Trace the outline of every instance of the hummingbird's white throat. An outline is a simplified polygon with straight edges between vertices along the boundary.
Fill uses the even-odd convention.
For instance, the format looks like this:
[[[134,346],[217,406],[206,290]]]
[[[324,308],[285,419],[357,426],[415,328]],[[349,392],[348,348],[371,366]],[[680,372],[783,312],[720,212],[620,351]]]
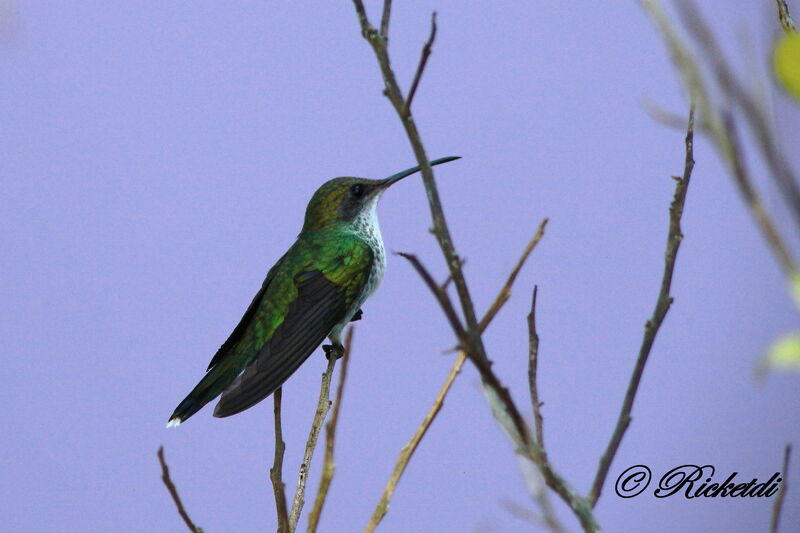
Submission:
[[[359,213],[353,222],[353,229],[355,233],[369,245],[373,252],[374,256],[374,265],[369,279],[367,283],[367,296],[374,292],[382,279],[386,264],[386,260],[385,251],[377,214],[377,204],[384,191],[380,191],[373,197],[369,201]]]

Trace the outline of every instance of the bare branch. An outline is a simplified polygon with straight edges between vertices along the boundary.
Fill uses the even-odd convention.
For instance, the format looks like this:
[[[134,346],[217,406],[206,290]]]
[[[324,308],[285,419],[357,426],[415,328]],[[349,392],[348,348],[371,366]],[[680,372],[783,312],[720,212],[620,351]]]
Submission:
[[[299,470],[298,480],[289,517],[290,532],[295,532],[304,503],[305,488],[320,430],[331,405],[329,397],[330,383],[336,360],[336,357],[330,357],[325,371],[322,375],[319,399],[306,444],[302,463]]]
[[[391,16],[392,0],[384,0],[384,4],[382,14],[380,30],[380,33],[387,42],[388,44],[388,33],[390,18]]]
[[[546,482],[573,510],[577,515],[584,514],[591,516],[591,512],[587,500],[581,497],[558,475],[550,462],[546,452],[543,436],[543,418],[541,414],[541,404],[538,392],[538,355],[539,339],[535,322],[538,287],[534,286],[532,297],[531,310],[527,318],[529,335],[529,365],[528,370],[529,388],[534,419],[534,427],[536,443],[539,448],[539,465]],[[538,500],[543,512],[543,520],[554,532],[561,528],[549,503],[541,495]]]
[[[538,355],[539,339],[535,324],[536,306],[538,287],[534,286],[532,297],[531,310],[528,316],[529,346],[529,366],[528,370],[529,388],[531,399],[534,418],[535,438],[544,455],[545,448],[543,437],[543,420],[540,409],[542,404],[539,401],[537,376],[538,372]]]
[[[687,192],[694,164],[693,149],[694,107],[691,106],[685,142],[685,164],[682,178],[676,178],[676,187],[672,203],[669,210],[670,218],[665,257],[665,265],[660,290],[652,317],[646,322],[643,340],[639,353],[626,393],[616,426],[608,445],[601,459],[588,499],[593,508],[599,499],[606,476],[623,437],[631,421],[630,415],[647,360],[659,329],[673,301],[670,291],[677,253],[683,236],[680,224]]]
[[[511,288],[516,278],[524,264],[543,236],[548,220],[548,218],[543,219],[534,235],[527,245],[519,259],[507,278],[505,283],[499,292],[496,298],[486,313],[479,323],[479,330],[482,332],[488,325],[505,303],[511,297]]]
[[[412,102],[431,52],[432,46],[435,40],[437,28],[436,23],[436,12],[434,11],[431,18],[431,28],[429,37],[422,50],[419,63],[405,103],[406,108],[410,109]]]
[[[344,343],[341,372],[338,385],[331,417],[326,425],[326,444],[322,475],[313,508],[309,515],[308,533],[314,533],[317,529],[322,510],[335,469],[333,458],[335,439],[335,434],[343,396],[344,385],[346,380],[351,351],[354,327],[350,326],[347,332]]]
[[[787,33],[791,33],[796,31],[794,23],[789,13],[788,5],[785,0],[776,0],[779,16],[779,20],[783,29]]]
[[[466,358],[466,354],[462,351],[458,355],[430,409],[415,433],[406,445],[402,447],[391,476],[386,485],[378,503],[363,533],[372,533],[388,511],[389,502],[399,481],[416,449],[443,405],[445,397],[461,369]]]
[[[164,450],[163,446],[160,446],[157,453],[162,471],[161,479],[169,492],[176,506],[178,512],[186,525],[192,533],[203,533],[202,529],[194,524],[184,507],[182,502],[178,494],[177,489],[170,478],[169,469],[164,456]]]
[[[273,393],[274,409],[275,441],[275,448],[273,466],[270,470],[270,479],[273,486],[278,523],[278,533],[289,533],[289,527],[287,507],[285,491],[285,485],[282,479],[282,470],[285,448],[285,444],[282,438],[281,411],[282,389],[280,387]]]
[[[788,488],[789,463],[792,447],[790,443],[785,446],[781,473],[783,480],[781,487],[773,503],[770,525],[770,533],[777,533],[779,525],[782,508],[786,493]]]

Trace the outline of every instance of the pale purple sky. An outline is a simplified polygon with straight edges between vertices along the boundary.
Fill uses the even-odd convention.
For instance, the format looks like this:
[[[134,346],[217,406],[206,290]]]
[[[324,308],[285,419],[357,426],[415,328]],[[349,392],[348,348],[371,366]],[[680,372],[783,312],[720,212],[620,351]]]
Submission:
[[[384,96],[378,70],[349,2],[204,2],[13,2],[0,51],[0,196],[3,365],[0,513],[7,531],[180,531],[183,526],[160,480],[155,451],[162,444],[189,513],[207,532],[275,530],[276,519],[268,472],[273,452],[271,399],[231,419],[214,419],[210,405],[176,430],[163,428],[169,414],[202,375],[210,358],[239,319],[269,268],[293,241],[312,191],[334,175],[382,177],[416,164],[398,121]],[[439,36],[413,108],[430,156],[462,155],[464,159],[435,169],[449,222],[480,313],[486,308],[542,217],[551,217],[547,235],[518,279],[512,298],[484,336],[497,372],[528,415],[526,318],[533,284],[539,284],[540,383],[548,451],[556,467],[584,494],[610,435],[660,282],[672,180],[683,168],[683,133],[653,123],[640,106],[645,98],[683,115],[687,107],[661,40],[636,2],[531,2],[474,4],[442,0],[396,3],[391,31],[393,65],[407,88],[434,9],[439,13]],[[755,359],[776,336],[798,328],[798,316],[775,264],[710,144],[698,138],[671,309],[651,354],[633,416],[595,513],[604,531],[765,531],[772,499],[656,499],[650,491],[627,501],[614,495],[613,482],[626,467],[643,462],[659,475],[682,463],[714,464],[721,479],[734,472],[764,480],[779,469],[784,443],[799,445],[798,376],[774,375],[758,386],[751,377]],[[358,328],[338,434],[336,472],[320,532],[358,531],[365,525],[402,446],[423,418],[452,361],[453,336],[432,297],[407,262],[391,254],[383,286],[365,306]],[[466,366],[398,488],[380,532],[514,532],[532,529],[503,508],[503,499],[532,507],[510,446],[486,408],[475,370]],[[386,193],[379,211],[387,250],[415,252],[439,278],[446,272],[434,239],[421,181],[414,176]],[[702,2],[743,73],[763,68],[776,26],[773,2]],[[325,362],[320,349],[284,387],[285,476],[292,490]],[[789,149],[800,133],[800,110],[776,93],[777,126]],[[800,521],[800,459],[795,455],[782,531]],[[559,500],[555,505],[571,532],[580,528]],[[779,198],[768,193],[769,207],[786,220]],[[316,462],[308,488],[314,494],[320,468]]]

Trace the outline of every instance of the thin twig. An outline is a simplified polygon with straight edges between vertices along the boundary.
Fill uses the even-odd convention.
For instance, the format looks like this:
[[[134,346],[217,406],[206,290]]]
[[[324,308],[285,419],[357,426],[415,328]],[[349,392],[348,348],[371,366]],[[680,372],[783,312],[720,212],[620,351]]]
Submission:
[[[298,480],[289,517],[289,523],[290,533],[295,532],[304,503],[305,488],[320,430],[331,405],[329,397],[330,383],[336,360],[336,357],[330,357],[325,371],[322,375],[319,399],[306,444],[303,457],[303,461],[299,469]]]
[[[529,337],[529,356],[528,377],[534,423],[535,439],[540,451],[540,463],[545,482],[552,488],[567,502],[575,509],[580,509],[583,513],[588,506],[586,500],[578,496],[555,471],[547,455],[543,438],[543,418],[541,412],[541,404],[538,392],[538,357],[539,339],[535,323],[538,287],[534,286],[532,295],[531,310],[527,318]],[[548,502],[539,497],[539,504],[543,511],[542,521],[553,531],[563,530]]]
[[[602,457],[588,497],[590,503],[594,508],[599,498],[609,469],[624,435],[631,421],[631,412],[647,360],[659,329],[674,299],[669,295],[677,255],[683,235],[680,224],[692,171],[694,165],[693,146],[694,106],[690,109],[687,131],[685,139],[685,164],[682,178],[676,177],[676,187],[669,213],[669,228],[666,247],[664,272],[659,293],[652,316],[646,323],[643,340],[627,390],[614,432]]]
[[[442,407],[445,398],[454,380],[460,371],[466,358],[466,354],[462,351],[458,355],[430,409],[412,437],[407,444],[403,446],[392,473],[385,487],[377,505],[368,523],[364,529],[364,533],[372,533],[388,511],[389,503],[397,485],[418,445]]]
[[[186,525],[192,533],[203,533],[202,529],[194,524],[184,507],[176,488],[170,477],[169,469],[164,456],[164,450],[163,446],[160,446],[157,453],[162,471],[161,479],[169,492],[176,506],[178,512]]]
[[[282,470],[285,446],[282,436],[281,411],[282,389],[280,387],[273,393],[274,409],[275,441],[274,463],[270,471],[270,479],[273,486],[278,523],[278,533],[289,533],[289,527],[287,505],[285,491],[285,485],[282,479]]]
[[[543,419],[541,413],[541,404],[539,399],[537,375],[538,371],[538,355],[539,339],[535,322],[538,287],[534,286],[532,297],[531,309],[527,319],[528,323],[529,339],[529,365],[528,369],[529,387],[534,418],[534,427],[536,440],[544,455],[545,449],[543,435]]]
[[[434,11],[431,18],[431,28],[428,40],[422,48],[421,55],[414,78],[409,91],[405,104],[408,109],[410,109],[414,97],[426,65],[431,54],[432,46],[435,40],[437,30],[436,19],[436,12]]]
[[[576,515],[580,518],[585,529],[591,525],[592,516],[591,509],[587,499],[580,496],[557,472],[548,458],[544,444],[543,429],[543,418],[541,414],[541,404],[538,392],[538,357],[539,339],[535,322],[538,287],[534,286],[531,305],[531,310],[527,318],[529,335],[529,366],[528,370],[529,388],[534,419],[534,427],[536,443],[538,447],[538,464],[547,485],[559,495],[573,510]],[[551,523],[555,520],[555,515],[552,511],[548,514],[548,505],[540,502],[543,512],[545,521],[553,527]]]
[[[777,533],[779,525],[785,495],[788,489],[789,461],[792,448],[791,444],[787,444],[784,450],[784,454],[781,475],[783,479],[780,489],[773,503],[770,525],[770,533]]]
[[[323,506],[334,474],[335,466],[333,459],[336,429],[343,396],[344,385],[346,380],[351,351],[354,326],[348,329],[345,339],[341,370],[332,414],[326,425],[326,444],[322,475],[312,510],[309,515],[308,533],[314,533],[318,526]]]
[[[388,34],[390,18],[391,16],[392,0],[384,0],[384,4],[382,12],[380,32],[381,36],[388,42]]]
[[[785,0],[776,0],[779,16],[779,20],[783,29],[787,33],[792,33],[796,31],[794,23],[789,13],[788,5]]]
[[[527,245],[505,282],[491,306],[489,308],[479,324],[479,330],[482,332],[491,321],[511,295],[511,288],[522,267],[530,255],[544,235],[546,226],[549,220],[543,219],[534,235]]]

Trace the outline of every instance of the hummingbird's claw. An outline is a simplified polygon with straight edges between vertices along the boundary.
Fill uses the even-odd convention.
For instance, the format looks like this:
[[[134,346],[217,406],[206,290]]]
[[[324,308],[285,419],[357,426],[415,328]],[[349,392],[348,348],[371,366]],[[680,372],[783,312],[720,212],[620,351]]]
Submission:
[[[351,319],[350,321],[353,322],[357,321],[362,319],[363,311],[360,309],[358,309]]]
[[[332,355],[336,359],[341,358],[344,354],[344,348],[341,344],[331,345],[326,344],[322,346],[323,350],[325,351],[326,357],[329,361]]]

